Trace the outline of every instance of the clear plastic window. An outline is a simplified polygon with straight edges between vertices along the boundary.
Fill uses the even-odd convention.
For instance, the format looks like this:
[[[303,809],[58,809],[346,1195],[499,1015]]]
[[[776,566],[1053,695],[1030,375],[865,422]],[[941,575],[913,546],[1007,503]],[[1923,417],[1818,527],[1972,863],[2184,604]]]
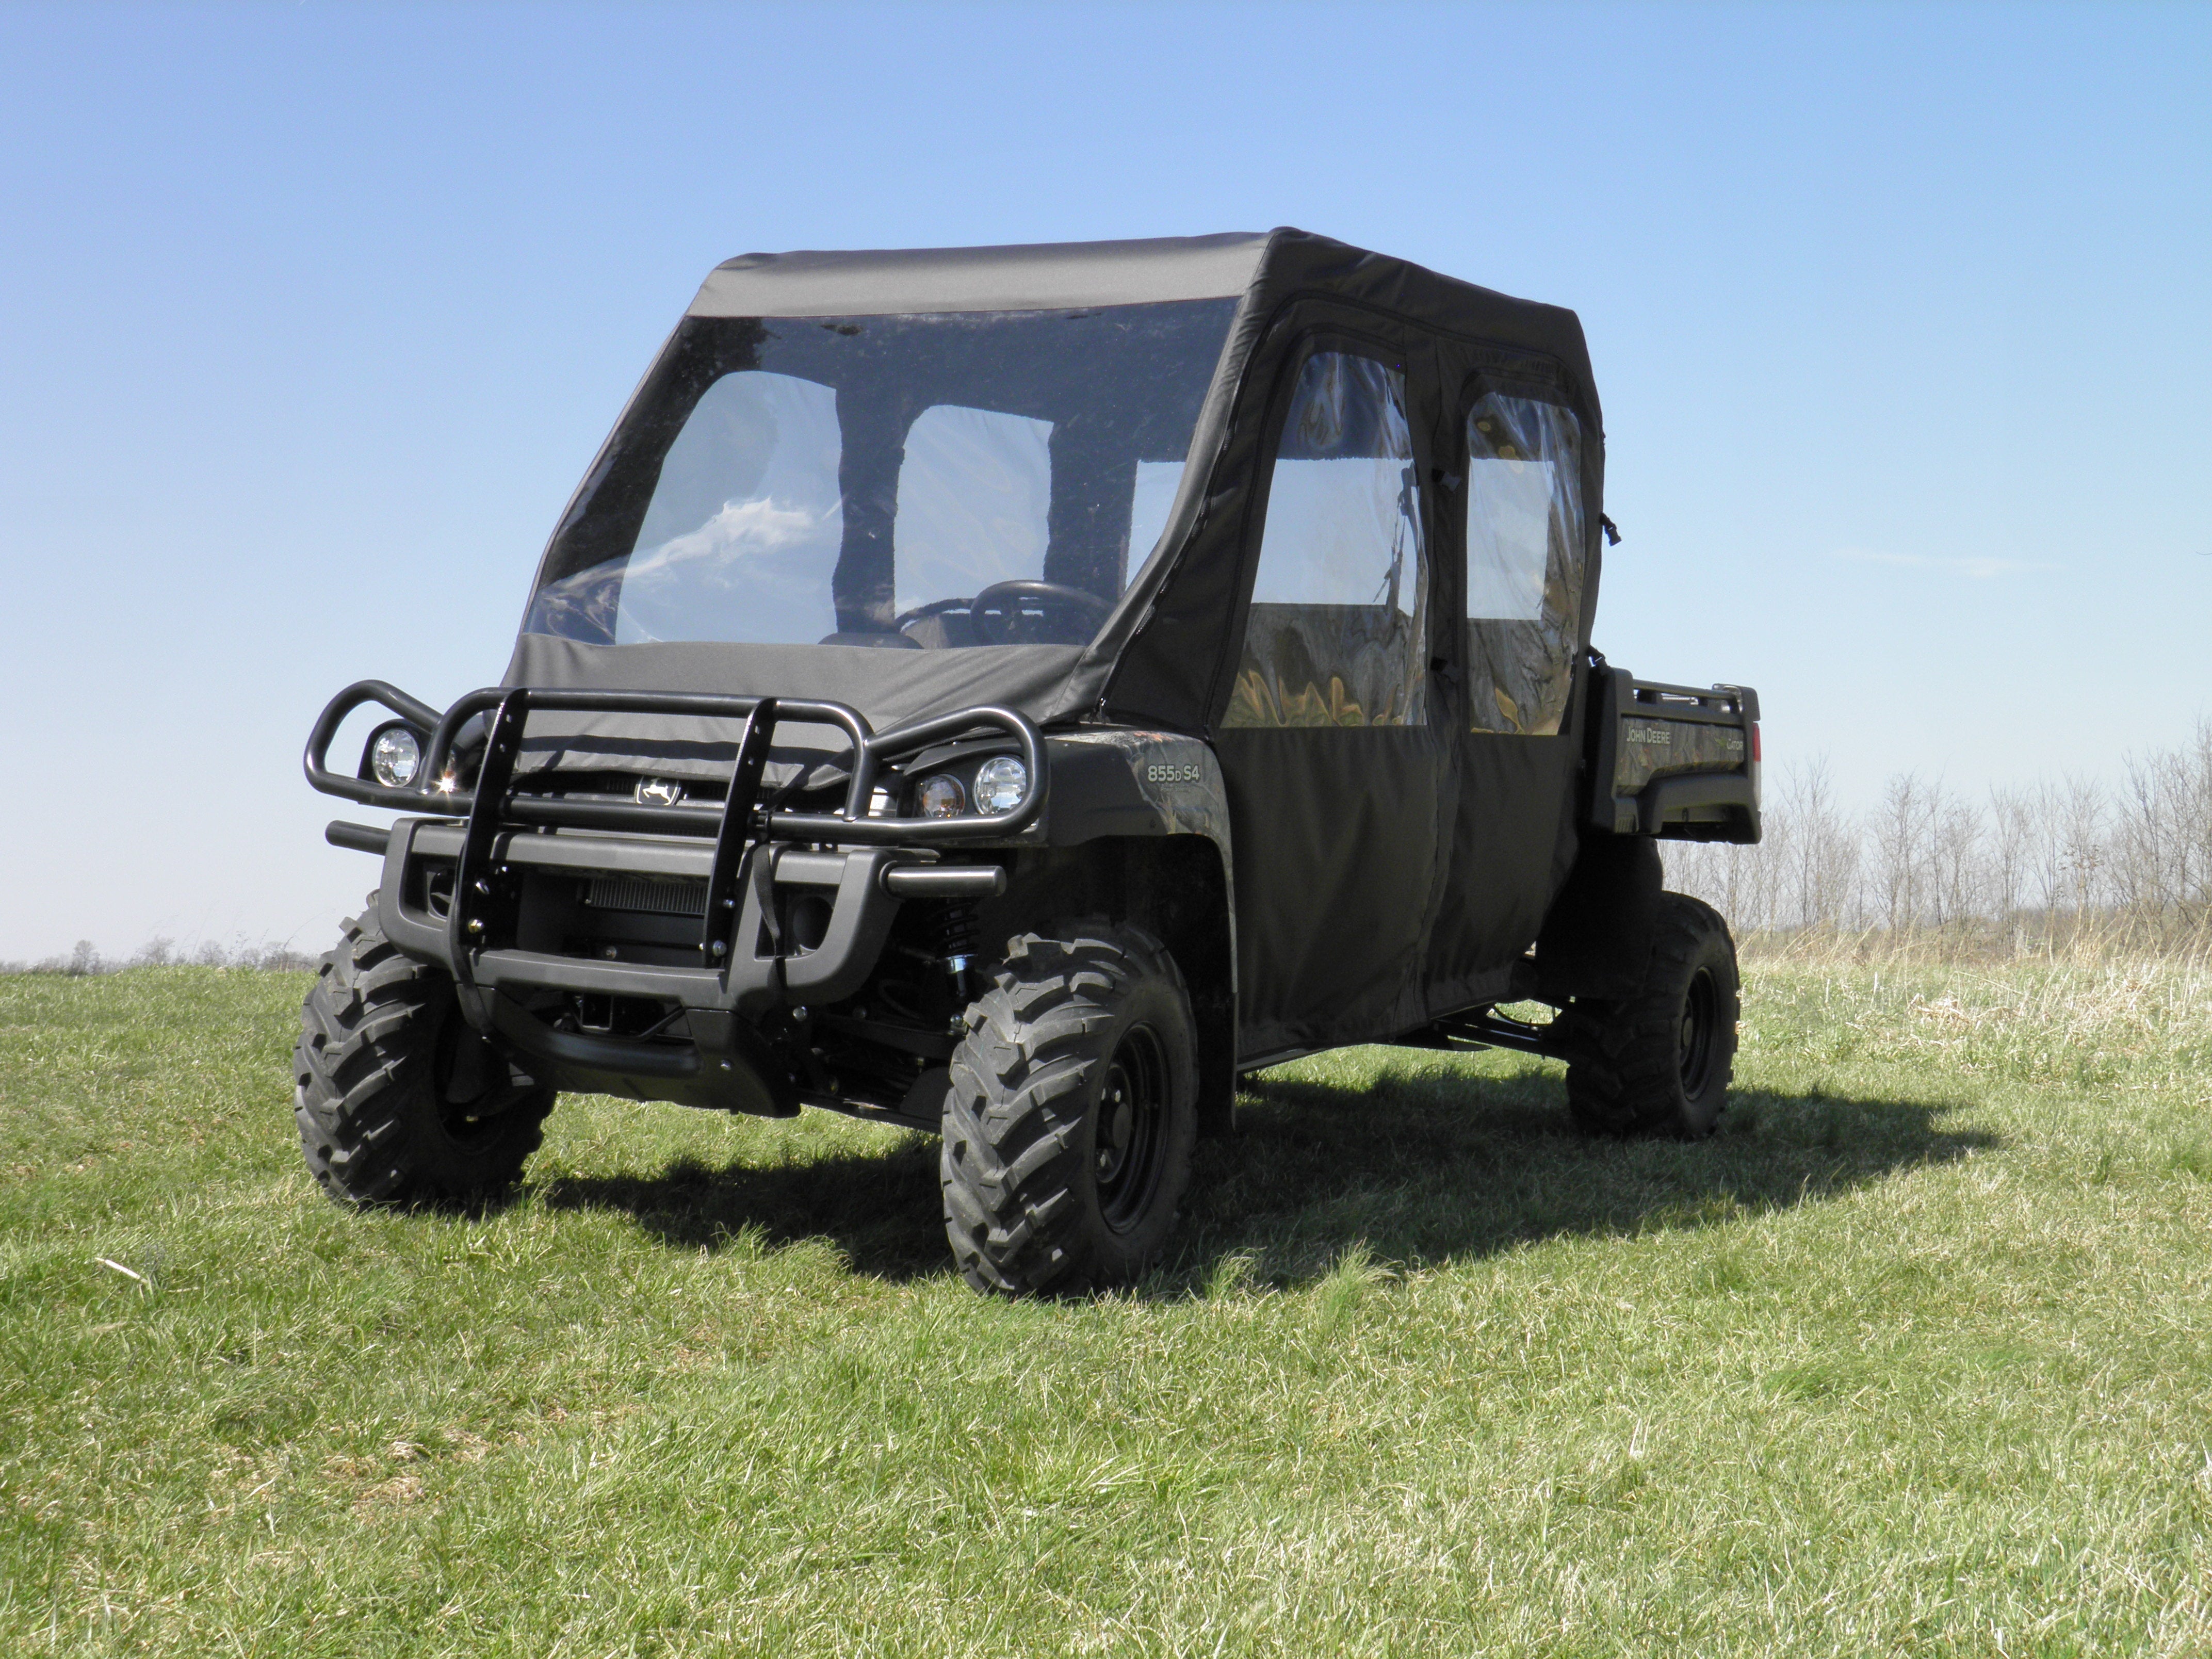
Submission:
[[[835,625],[829,594],[843,529],[838,475],[842,448],[833,389],[814,382],[769,372],[746,371],[722,376],[701,398],[669,451],[629,559],[617,580],[585,579],[545,592],[538,609],[549,621],[568,620],[568,611],[587,612],[575,619],[610,626],[614,643],[740,634],[769,642],[811,642]]]
[[[1467,613],[1473,730],[1532,735],[1556,735],[1564,719],[1578,630],[1585,543],[1580,488],[1579,426],[1571,412],[1554,404],[1492,393],[1478,401],[1468,419]]]
[[[1043,313],[931,313],[848,319],[689,319],[555,540],[524,629],[605,645],[673,641],[865,645],[908,649],[1088,641],[1162,533],[1235,301],[1223,299]]]
[[[1052,489],[1051,422],[993,410],[939,404],[921,412],[907,432],[899,471],[893,532],[896,609],[904,616],[949,597],[972,595],[1002,581],[1042,579]]]
[[[1300,374],[1271,478],[1268,505],[1242,659],[1224,726],[1420,725],[1426,718],[1422,641],[1426,615],[1427,575],[1402,371],[1351,353],[1322,353],[1308,360]]]

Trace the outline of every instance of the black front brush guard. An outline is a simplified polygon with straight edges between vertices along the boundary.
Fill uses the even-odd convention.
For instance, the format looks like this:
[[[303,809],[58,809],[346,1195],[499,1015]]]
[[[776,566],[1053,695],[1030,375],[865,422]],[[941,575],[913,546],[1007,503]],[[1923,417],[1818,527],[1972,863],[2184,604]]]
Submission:
[[[873,967],[900,896],[977,896],[1004,889],[998,866],[939,866],[935,848],[949,842],[1005,841],[1034,823],[1046,803],[1047,751],[1032,722],[1014,710],[982,706],[878,732],[843,703],[769,697],[511,688],[473,691],[441,714],[382,681],[362,681],[335,696],[314,725],[302,763],[313,787],[362,804],[431,815],[403,819],[388,831],[333,823],[333,842],[385,854],[378,920],[393,945],[451,973],[470,1024],[501,1036],[563,1087],[623,1085],[630,1093],[782,1115],[796,1109],[792,1085],[752,1026],[778,1006],[832,1003],[853,993]],[[528,719],[540,710],[702,716],[742,721],[726,798],[719,806],[574,800],[516,789],[514,772]],[[521,882],[531,872],[622,872],[703,879],[706,890],[696,967],[588,959],[515,946]],[[868,807],[884,762],[988,728],[1003,732],[1018,744],[1032,781],[1024,799],[1007,812],[940,820],[869,817]],[[758,797],[773,734],[781,722],[841,729],[851,751],[842,810],[833,813],[769,811]],[[503,992],[573,991],[653,999],[682,1009],[685,1040],[647,1042],[556,1030]],[[331,772],[326,750],[344,718],[373,702],[428,733],[418,785],[397,788]],[[791,945],[780,935],[773,890],[794,885],[831,890],[828,932],[811,950]],[[453,898],[443,918],[411,902],[410,866],[421,858],[453,864]],[[471,787],[456,785],[451,767],[458,732],[488,713],[483,752]]]
[[[665,714],[745,720],[747,737],[757,727],[769,733],[780,721],[839,727],[851,744],[851,765],[843,810],[837,814],[762,813],[757,827],[769,839],[913,847],[1003,839],[1027,827],[1043,808],[1047,784],[1045,746],[1033,723],[1018,711],[985,704],[876,733],[859,712],[841,702],[723,695],[487,688],[465,695],[442,714],[383,681],[364,680],[345,688],[326,705],[311,732],[302,762],[307,781],[319,791],[366,805],[446,816],[469,815],[485,787],[483,773],[471,790],[451,783],[448,773],[457,733],[478,715],[491,713],[494,732],[506,722],[518,740],[521,722],[531,711]],[[883,761],[994,726],[1015,739],[1033,783],[1023,800],[1006,813],[943,819],[871,818],[866,807]],[[334,773],[325,764],[328,745],[348,714],[374,702],[428,734],[417,785],[398,788]],[[728,808],[738,801],[735,779],[724,809],[530,798],[507,800],[501,808],[515,822],[548,827],[629,830],[720,837]],[[513,755],[501,781],[512,780]]]

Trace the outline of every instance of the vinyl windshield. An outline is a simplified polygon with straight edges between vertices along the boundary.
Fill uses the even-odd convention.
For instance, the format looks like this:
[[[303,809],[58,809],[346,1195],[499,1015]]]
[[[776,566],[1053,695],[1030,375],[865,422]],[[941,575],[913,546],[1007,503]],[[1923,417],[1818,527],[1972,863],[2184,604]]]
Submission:
[[[1088,641],[1161,535],[1237,301],[1218,298],[1066,311],[925,313],[841,318],[688,319],[678,331],[550,545],[524,630],[598,644],[702,641],[939,649]]]

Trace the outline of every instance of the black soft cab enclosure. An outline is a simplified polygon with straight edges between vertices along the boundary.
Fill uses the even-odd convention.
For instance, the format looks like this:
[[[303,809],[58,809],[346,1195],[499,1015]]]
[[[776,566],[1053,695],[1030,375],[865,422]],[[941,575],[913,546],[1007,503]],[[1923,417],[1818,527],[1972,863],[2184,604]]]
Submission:
[[[744,256],[712,271],[592,465],[548,545],[503,681],[437,711],[378,681],[341,692],[314,726],[306,769],[317,788],[404,814],[390,828],[333,823],[331,840],[383,856],[384,881],[310,996],[297,1073],[308,1161],[349,1201],[466,1195],[515,1178],[559,1090],[591,1090],[777,1115],[809,1104],[941,1133],[947,1237],[971,1281],[1003,1291],[1064,1289],[1126,1279],[1158,1256],[1186,1182],[1192,1136],[1226,1130],[1238,1073],[1345,1042],[1505,1043],[1567,1059],[1570,1109],[1593,1129],[1702,1133],[1724,1099],[1735,1030],[1735,959],[1718,917],[1661,889],[1655,839],[1758,837],[1756,696],[1640,683],[1589,649],[1601,562],[1603,428],[1577,318],[1299,231],[1005,249]],[[351,776],[327,763],[340,723],[371,702],[387,710]],[[1540,1024],[1496,1012],[1532,1000],[1556,1011]]]

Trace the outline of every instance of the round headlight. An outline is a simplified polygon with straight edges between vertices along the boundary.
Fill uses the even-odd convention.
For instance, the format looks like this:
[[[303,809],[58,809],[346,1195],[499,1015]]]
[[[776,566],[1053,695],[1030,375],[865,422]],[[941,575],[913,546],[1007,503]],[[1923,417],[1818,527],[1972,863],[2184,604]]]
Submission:
[[[377,781],[387,787],[404,787],[412,784],[419,771],[422,757],[420,744],[416,734],[407,727],[394,726],[379,732],[373,742],[370,757],[370,770]]]
[[[916,789],[917,807],[921,816],[935,818],[947,818],[959,816],[966,811],[965,795],[959,781],[951,775],[939,774],[924,780]]]
[[[1012,811],[1024,799],[1030,783],[1026,767],[1021,759],[1010,756],[995,757],[984,763],[976,774],[975,795],[978,806],[986,812],[996,814]]]

